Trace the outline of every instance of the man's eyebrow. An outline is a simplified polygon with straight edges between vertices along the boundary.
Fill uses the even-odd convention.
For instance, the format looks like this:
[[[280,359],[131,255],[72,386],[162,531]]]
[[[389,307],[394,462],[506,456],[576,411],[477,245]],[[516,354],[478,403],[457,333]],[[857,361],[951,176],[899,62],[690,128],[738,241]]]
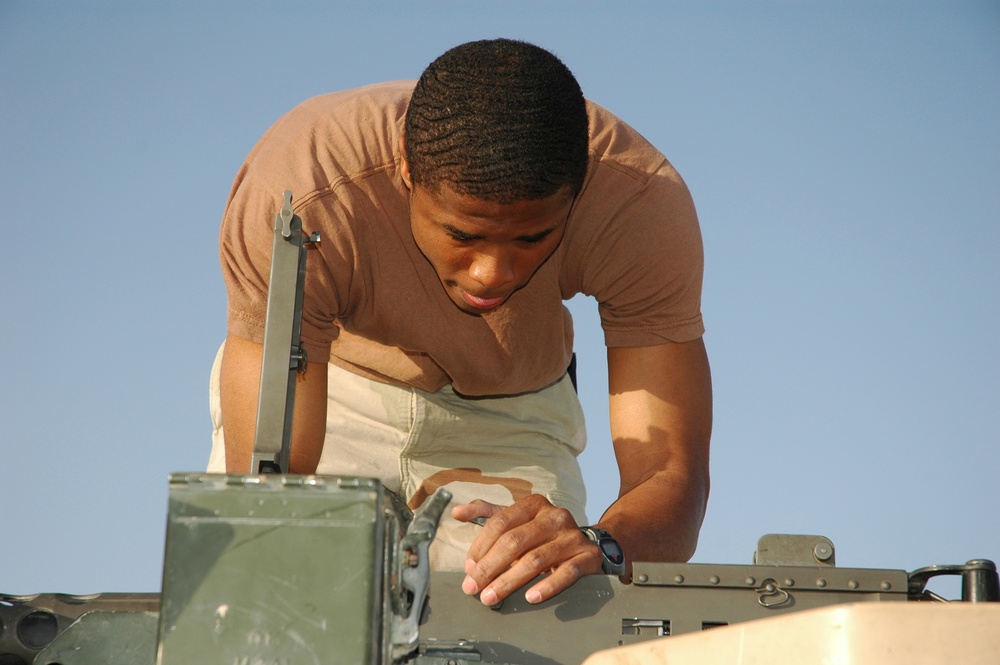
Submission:
[[[479,240],[485,238],[485,236],[480,234],[472,234],[464,232],[449,224],[442,224],[443,228],[449,233],[456,237],[466,240]]]
[[[465,241],[481,240],[487,236],[480,234],[471,234],[463,231],[449,224],[443,224],[442,227],[450,234]],[[531,243],[536,243],[544,239],[554,231],[555,227],[533,234],[515,237],[516,241]]]

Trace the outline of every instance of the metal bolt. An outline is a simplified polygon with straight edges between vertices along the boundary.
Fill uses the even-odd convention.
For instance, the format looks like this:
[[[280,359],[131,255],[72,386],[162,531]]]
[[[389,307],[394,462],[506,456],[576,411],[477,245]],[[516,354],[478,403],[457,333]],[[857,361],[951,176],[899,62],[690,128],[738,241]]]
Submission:
[[[784,581],[784,586],[788,587],[792,587],[795,583],[794,579],[790,578],[786,578]]]
[[[720,578],[714,575],[709,578],[709,582],[714,585],[716,585],[720,583]]]
[[[853,590],[854,589],[858,589],[859,585],[858,581],[854,580],[850,580],[848,583],[848,587]]]
[[[833,550],[826,542],[820,542],[815,545],[813,550],[815,558],[820,561],[827,561],[833,556]]]
[[[685,581],[683,575],[677,574],[673,579],[674,583],[677,584],[681,584]]]
[[[755,577],[750,576],[745,579],[746,586],[754,586],[756,583]]]
[[[881,588],[885,591],[889,591],[892,587],[891,583],[888,581],[883,581],[881,584]]]
[[[818,578],[816,582],[816,586],[819,588],[825,588],[827,585],[827,581],[822,578]]]
[[[641,574],[638,578],[639,583],[644,583],[648,582],[648,576],[645,574]]]

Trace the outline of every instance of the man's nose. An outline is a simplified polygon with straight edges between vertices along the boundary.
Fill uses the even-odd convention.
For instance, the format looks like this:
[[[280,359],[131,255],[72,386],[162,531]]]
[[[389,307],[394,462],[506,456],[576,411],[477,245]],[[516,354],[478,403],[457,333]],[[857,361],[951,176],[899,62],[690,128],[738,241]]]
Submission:
[[[514,262],[507,252],[500,250],[494,250],[477,253],[469,269],[470,277],[487,289],[498,289],[513,283],[515,278]]]

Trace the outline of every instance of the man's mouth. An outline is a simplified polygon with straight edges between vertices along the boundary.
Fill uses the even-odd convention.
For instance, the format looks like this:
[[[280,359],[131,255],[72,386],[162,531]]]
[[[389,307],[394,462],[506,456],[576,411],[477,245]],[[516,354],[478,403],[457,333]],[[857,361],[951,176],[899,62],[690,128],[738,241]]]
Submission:
[[[464,300],[475,309],[484,310],[490,310],[495,308],[501,304],[507,298],[505,296],[490,298],[486,298],[475,296],[460,288]]]

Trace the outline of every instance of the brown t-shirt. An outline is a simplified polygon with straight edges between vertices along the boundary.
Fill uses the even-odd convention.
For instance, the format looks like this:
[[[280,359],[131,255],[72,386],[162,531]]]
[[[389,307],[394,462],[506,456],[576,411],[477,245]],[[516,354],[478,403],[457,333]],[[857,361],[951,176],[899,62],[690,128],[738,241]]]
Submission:
[[[694,207],[685,184],[666,159],[639,134],[603,108],[589,102],[591,160],[584,186],[575,202],[560,246],[528,283],[498,309],[478,316],[461,311],[449,298],[431,266],[414,243],[409,226],[409,197],[400,175],[399,136],[413,81],[380,84],[316,97],[291,110],[268,131],[251,152],[236,177],[223,220],[220,237],[221,264],[228,292],[228,332],[262,343],[274,217],[288,188],[305,232],[321,232],[321,248],[308,254],[301,338],[311,361],[326,360],[369,378],[434,391],[449,383],[461,395],[506,395],[536,390],[557,380],[565,371],[573,349],[572,320],[562,302],[580,292],[597,298],[607,346],[644,346],[697,339],[703,332],[700,305],[703,260],[701,238]]]

